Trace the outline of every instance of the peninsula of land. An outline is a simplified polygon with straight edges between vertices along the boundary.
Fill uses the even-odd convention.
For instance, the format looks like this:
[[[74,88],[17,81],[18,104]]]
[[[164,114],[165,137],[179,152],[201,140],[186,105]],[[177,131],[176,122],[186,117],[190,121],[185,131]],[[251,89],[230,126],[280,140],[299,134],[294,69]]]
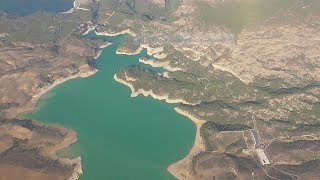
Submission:
[[[168,0],[164,1],[154,0],[146,2],[135,0],[112,1],[90,1],[83,0],[74,2],[72,10],[65,12],[36,12],[23,16],[12,16],[4,12],[0,13],[0,143],[0,174],[10,178],[35,177],[42,179],[77,179],[82,172],[80,158],[72,160],[55,156],[57,151],[68,146],[76,141],[76,132],[57,126],[47,125],[21,117],[21,113],[35,109],[37,101],[41,95],[61,83],[74,78],[89,76],[97,72],[97,59],[108,42],[100,38],[90,38],[87,34],[92,31],[102,36],[128,35],[115,53],[133,56],[146,49],[147,54],[139,59],[141,64],[126,66],[114,74],[114,80],[131,88],[132,97],[143,95],[175,104],[178,113],[191,119],[198,126],[194,146],[186,157],[168,167],[168,171],[178,179],[318,179],[320,170],[319,135],[320,113],[320,68],[319,59],[320,45],[319,41],[320,15],[318,0],[301,1],[291,0],[230,0],[226,1],[214,0]],[[165,72],[160,73],[148,68],[144,65],[163,68]],[[17,177],[16,171],[21,172],[21,177]]]

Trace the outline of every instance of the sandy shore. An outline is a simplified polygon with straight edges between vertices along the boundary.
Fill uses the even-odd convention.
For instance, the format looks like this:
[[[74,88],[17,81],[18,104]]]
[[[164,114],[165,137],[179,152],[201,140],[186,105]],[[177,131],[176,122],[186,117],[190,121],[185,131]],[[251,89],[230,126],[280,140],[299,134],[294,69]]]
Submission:
[[[161,62],[161,60],[152,60],[145,58],[140,58],[139,61],[140,62],[144,64],[149,65],[156,68],[162,68],[172,72],[175,71],[183,70],[181,68],[177,68],[173,67],[168,63],[170,62]]]
[[[103,32],[99,32],[95,31],[95,32],[97,35],[106,36],[116,36],[126,34],[128,34],[132,36],[136,36],[136,34],[134,34],[131,30],[127,29],[128,30],[124,30],[116,33]]]
[[[164,48],[163,47],[159,47],[153,48],[151,47],[147,44],[140,44],[139,48],[136,51],[132,52],[127,52],[123,50],[119,49],[117,49],[116,54],[121,55],[136,55],[140,53],[143,49],[146,49],[149,56],[152,56],[158,59],[163,59],[167,57],[167,54],[163,52],[164,50]],[[137,35],[134,33],[129,29],[115,33],[103,32],[99,32],[95,31],[95,32],[97,35],[108,36],[116,36],[126,34],[128,34],[134,37]]]
[[[80,156],[76,158],[71,160],[69,159],[63,159],[65,163],[74,164],[76,164],[76,166],[75,166],[73,174],[71,175],[72,176],[67,179],[70,180],[78,180],[81,174],[83,174],[82,165],[81,163],[82,161]]]
[[[68,77],[55,80],[54,83],[50,84],[51,85],[46,86],[39,90],[39,92],[34,95],[33,96],[31,100],[23,111],[24,112],[18,112],[19,116],[23,113],[26,112],[28,112],[36,110],[36,107],[33,106],[35,106],[37,101],[39,100],[41,96],[48,92],[56,86],[70,80],[77,78],[86,78],[94,74],[98,71],[96,68],[95,70],[91,70],[82,72],[75,75],[69,76]],[[101,54],[103,49],[113,44],[109,42],[107,42],[99,47],[100,49],[99,51],[94,58],[95,60],[99,58]]]
[[[70,176],[69,180],[74,180],[79,179],[79,177],[83,172],[82,170],[81,157],[75,158],[76,159],[63,158],[59,158],[56,154],[58,151],[68,147],[77,141],[77,134],[74,130],[67,129],[61,126],[55,125],[51,125],[49,126],[53,126],[66,133],[66,137],[58,144],[53,147],[50,147],[50,149],[46,149],[43,153],[55,159],[58,159],[68,165],[76,164],[76,165],[73,172],[71,178]],[[57,80],[52,84],[41,89],[38,93],[34,95],[30,103],[29,104],[30,109],[25,109],[24,112],[37,110],[36,109],[36,103],[40,98],[43,95],[52,89],[56,86],[65,82],[72,79],[79,78],[85,78],[95,74],[96,70],[85,72],[79,74],[60,79]]]
[[[65,128],[61,126],[55,125],[51,125],[49,126],[54,126],[65,133],[66,133],[66,137],[58,144],[44,152],[46,154],[49,156],[55,158],[53,159],[58,159],[64,163],[70,165],[76,164],[76,165],[72,174],[70,178],[69,176],[69,180],[74,180],[79,179],[79,176],[83,173],[82,169],[82,165],[81,158],[80,156],[74,159],[64,158],[60,158],[55,154],[59,151],[63,149],[68,147],[76,142],[77,142],[77,134],[75,131],[68,129]]]
[[[90,9],[80,8],[80,5],[89,3],[91,1],[89,0],[74,0],[73,5],[73,7],[69,10],[64,12],[60,12],[63,14],[67,14],[74,13],[72,12],[76,9],[80,9],[82,10],[91,11],[89,10]]]
[[[100,56],[102,52],[102,50],[99,50],[97,54],[94,58],[94,59],[98,59]]]
[[[180,180],[185,179],[193,179],[196,177],[193,177],[191,173],[192,157],[196,155],[200,152],[205,150],[205,147],[202,139],[200,135],[200,130],[201,126],[206,122],[203,120],[201,120],[195,117],[191,114],[178,108],[175,108],[176,112],[177,112],[182,115],[187,117],[193,121],[197,128],[194,145],[193,146],[189,153],[185,158],[170,165],[167,169],[173,176]]]
[[[104,48],[108,47],[109,46],[113,44],[109,42],[106,43],[98,47],[100,48],[100,49],[94,58],[95,60],[99,58]]]
[[[205,123],[205,121],[197,118],[191,114],[178,108],[175,108],[175,111],[180,114],[187,117],[193,121],[197,128],[194,145],[193,146],[189,153],[185,158],[170,165],[167,169],[170,173],[178,179],[193,179],[191,172],[192,158],[192,157],[205,150],[205,147],[202,139],[200,135],[200,130],[201,126]],[[135,91],[133,85],[128,82],[127,79],[125,80],[118,78],[116,74],[115,73],[114,78],[117,82],[118,82],[127,86],[131,89],[132,92],[131,97],[135,97],[139,94],[143,94],[145,96],[150,96],[156,99],[160,100],[164,100],[168,103],[176,103],[191,104],[181,99],[170,99],[166,96],[162,96],[156,95],[151,91],[142,91],[144,90]],[[131,80],[134,81],[134,79]]]
[[[68,147],[73,144],[77,141],[77,134],[75,131],[68,129],[66,129],[60,126],[56,127],[66,132],[67,133],[66,138],[64,138],[62,142],[50,149],[50,151],[47,151],[48,155],[56,159],[58,159],[58,157],[56,154],[58,151]],[[79,176],[83,173],[82,166],[81,158],[80,156],[74,159],[64,158],[59,158],[59,160],[66,164],[71,165],[76,164],[76,165],[72,174],[70,178],[69,176],[69,180],[75,180],[79,179]]]
[[[74,180],[79,179],[80,175],[83,173],[81,161],[81,157],[78,157],[74,159],[64,158],[59,158],[56,154],[58,151],[68,147],[77,141],[77,133],[74,131],[63,127],[58,125],[49,125],[55,127],[66,134],[66,137],[60,143],[49,149],[45,149],[43,153],[44,154],[51,157],[55,159],[58,159],[64,163],[70,165],[76,164],[73,174],[69,178],[69,180]],[[55,80],[54,83],[51,84],[42,88],[34,95],[33,96],[31,100],[26,107],[22,110],[20,110],[24,112],[13,113],[16,114],[20,114],[17,116],[23,116],[23,113],[33,111],[35,111],[37,107],[36,106],[37,101],[46,93],[53,89],[55,87],[70,80],[77,78],[86,78],[96,73],[98,70],[94,69],[92,70],[86,70],[80,73],[63,78]],[[95,59],[99,58],[102,52],[102,49],[107,47],[111,45],[112,43],[107,42],[99,47],[100,49],[99,51],[94,58]]]
[[[53,89],[54,87],[59,85],[67,81],[77,78],[85,78],[90,76],[96,73],[97,71],[98,70],[94,70],[90,71],[87,71],[63,78],[55,80],[54,83],[53,83],[42,88],[38,90],[39,91],[35,94],[33,96],[29,103],[24,106],[23,108],[13,109],[12,110],[7,112],[6,115],[6,117],[11,118],[18,117],[23,119],[24,117],[24,113],[34,111],[38,110],[37,109],[36,104],[39,99],[46,93]]]
[[[57,152],[63,149],[68,147],[76,142],[77,142],[77,134],[74,130],[68,129],[62,126],[58,125],[54,125],[50,124],[49,127],[57,129],[64,134],[66,134],[66,137],[60,142],[54,146],[49,146],[48,148],[44,148],[41,152],[44,156],[47,156],[52,158],[53,159],[58,159],[59,161],[64,163],[68,165],[72,165],[76,164],[76,165],[72,174],[70,178],[69,176],[69,180],[74,180],[78,179],[81,174],[83,173],[82,168],[81,157],[73,158],[75,159],[64,158],[60,158],[57,156]],[[41,125],[45,125],[44,124],[40,122],[34,121],[34,123],[36,123],[41,126]]]
[[[119,55],[126,55],[130,56],[139,54],[143,49],[143,48],[141,45],[136,51],[132,52],[127,52],[126,50],[119,48],[117,49],[116,54]]]
[[[55,82],[50,85],[45,87],[41,89],[40,89],[38,93],[34,95],[31,101],[31,102],[36,103],[40,98],[43,95],[52,89],[56,86],[70,80],[77,78],[85,78],[90,76],[96,73],[98,71],[96,70],[91,70],[93,71],[88,71],[76,74],[77,75],[68,76],[68,77],[55,80]]]
[[[101,49],[101,50],[113,44],[110,42],[108,42],[98,47]]]
[[[58,151],[68,147],[77,141],[77,133],[74,131],[63,127],[58,125],[51,125],[49,126],[53,126],[66,133],[66,137],[60,143],[49,149],[44,150],[44,154],[54,158],[54,159],[58,159],[64,163],[70,165],[76,164],[73,174],[67,179],[72,180],[80,179],[79,178],[82,173],[83,173],[81,161],[81,157],[78,157],[74,159],[64,158],[59,158],[56,154]],[[31,100],[23,111],[24,112],[18,112],[19,116],[23,116],[23,113],[33,111],[35,111],[37,107],[36,106],[37,101],[46,93],[53,89],[55,87],[70,80],[77,78],[86,78],[96,73],[99,70],[93,69],[95,70],[87,70],[77,74],[63,78],[55,80],[54,83],[44,87],[41,89],[34,95],[33,96]],[[100,46],[100,50],[94,58],[95,59],[97,59],[101,54],[103,48],[107,47],[113,43],[106,43]]]
[[[205,122],[178,108],[174,108],[177,112],[189,118],[194,122],[197,127],[197,131],[194,144],[189,154],[183,159],[169,166],[167,169],[172,175],[179,179],[190,179],[191,177],[190,171],[191,165],[192,157],[198,153],[204,150],[204,146],[202,140],[200,136],[200,128]],[[40,98],[43,95],[52,89],[56,86],[65,82],[77,78],[85,78],[90,76],[96,73],[96,70],[84,72],[64,78],[58,79],[52,84],[41,89],[40,89],[38,93],[34,95],[30,103],[30,109],[26,109],[24,112],[36,110],[35,104]],[[132,90],[131,98],[141,94],[145,96],[150,96],[155,99],[167,101],[165,102],[170,103],[180,103],[192,105],[196,105],[181,99],[170,99],[168,95],[156,95],[152,90],[148,91],[141,89],[137,91],[134,89],[133,85],[128,82],[117,77],[116,73],[113,78],[118,82],[127,86]],[[68,132],[66,138],[60,143],[51,149],[45,152],[54,157],[58,158],[56,152],[60,150],[68,147],[77,141],[77,135],[75,131],[70,130],[60,127],[63,130]],[[163,53],[163,47],[153,48],[143,43],[137,50],[136,52],[130,53],[121,52],[117,51],[117,54],[121,54],[132,55],[139,54],[143,49],[147,49],[148,55],[152,55],[156,58],[161,59],[166,58],[167,54]],[[69,179],[78,179],[81,174],[83,173],[81,163],[81,157],[73,159],[61,158],[59,159],[68,164],[72,164],[76,163],[75,171]],[[148,64],[154,67],[162,67],[171,71],[181,70],[179,69],[175,69],[169,66],[169,64],[143,60],[141,60],[142,63]],[[117,33],[99,32],[94,31],[97,35],[110,36],[115,36],[123,34],[128,34],[134,36],[136,35],[128,29]],[[77,7],[77,1],[75,1],[74,6],[71,10],[64,13],[72,13]],[[96,59],[100,56],[101,52],[99,51],[95,58]],[[90,29],[87,33],[94,29]],[[106,47],[111,44],[109,44],[104,47]],[[132,81],[134,79],[129,79]]]
[[[158,59],[163,59],[167,57],[167,54],[163,52],[164,50],[164,48],[162,47],[153,48],[151,47],[147,44],[141,44],[137,50],[133,52],[126,52],[125,50],[121,49],[121,48],[116,51],[116,54],[121,55],[136,55],[140,53],[141,53],[141,51],[145,49],[147,50],[147,54],[150,56],[152,56]]]
[[[163,100],[168,103],[179,103],[191,105],[195,105],[195,104],[188,102],[182,99],[172,99],[167,95],[158,95],[154,93],[153,92],[152,90],[146,91],[142,89],[139,89],[137,92],[134,88],[132,84],[130,84],[130,81],[134,81],[132,79],[128,79],[129,77],[125,80],[118,78],[116,74],[115,73],[114,78],[115,80],[120,83],[129,87],[132,93],[131,92],[131,97],[135,97],[141,94],[147,97],[149,96],[155,99],[159,100]]]

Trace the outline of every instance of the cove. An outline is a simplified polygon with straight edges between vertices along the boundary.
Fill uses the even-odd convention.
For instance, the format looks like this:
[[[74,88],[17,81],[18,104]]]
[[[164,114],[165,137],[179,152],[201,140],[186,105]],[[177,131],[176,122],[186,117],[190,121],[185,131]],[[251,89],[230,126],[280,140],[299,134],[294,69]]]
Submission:
[[[25,116],[45,123],[54,124],[58,124],[77,131],[78,135],[78,142],[70,147],[60,152],[60,156],[75,157],[81,154],[84,174],[79,178],[82,180],[96,180],[100,179],[121,180],[131,179],[150,180],[175,179],[165,170],[170,164],[186,156],[193,145],[196,129],[191,120],[180,115],[174,111],[174,105],[170,104],[147,97],[139,96],[135,98],[131,98],[129,88],[116,82],[113,78],[114,74],[123,68],[129,65],[139,65],[149,69],[153,69],[152,67],[143,65],[137,61],[139,58],[147,55],[145,51],[136,56],[117,55],[116,50],[118,45],[121,41],[121,37],[107,39],[114,44],[103,50],[97,61],[97,65],[99,70],[96,74],[88,78],[82,79],[80,78],[69,81],[58,86],[43,96],[38,102],[38,111],[29,113]]]
[[[24,16],[32,14],[38,12],[38,11],[55,12],[55,13],[69,11],[72,7],[73,9],[73,0],[0,0],[0,10],[3,11],[12,16]]]

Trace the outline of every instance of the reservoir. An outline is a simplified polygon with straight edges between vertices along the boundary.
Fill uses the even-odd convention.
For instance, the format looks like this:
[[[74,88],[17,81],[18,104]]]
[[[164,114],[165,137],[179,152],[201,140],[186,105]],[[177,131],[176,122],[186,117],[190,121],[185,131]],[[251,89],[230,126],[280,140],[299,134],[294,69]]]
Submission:
[[[139,95],[137,98],[130,98],[131,93],[128,87],[118,83],[113,79],[114,74],[123,68],[129,65],[139,65],[145,68],[152,69],[152,67],[144,65],[138,62],[139,58],[147,55],[145,51],[136,56],[118,55],[116,53],[117,46],[120,42],[121,37],[106,38],[114,44],[104,49],[97,61],[97,65],[99,70],[96,74],[88,78],[83,79],[79,78],[69,81],[56,87],[41,98],[38,103],[38,111],[30,113],[26,117],[52,124],[58,124],[77,131],[78,135],[78,142],[67,149],[63,150],[59,153],[60,156],[75,157],[81,155],[84,174],[79,179],[84,180],[106,179],[119,180],[134,179],[145,180],[151,180],[174,179],[166,170],[170,164],[185,157],[193,145],[196,128],[190,120],[180,115],[174,111],[174,105]]]
[[[73,0],[0,0],[0,10],[3,11],[12,16],[24,16],[29,15],[35,13],[39,11],[52,12],[58,13],[59,12],[64,12],[69,10],[74,7],[73,6]]]

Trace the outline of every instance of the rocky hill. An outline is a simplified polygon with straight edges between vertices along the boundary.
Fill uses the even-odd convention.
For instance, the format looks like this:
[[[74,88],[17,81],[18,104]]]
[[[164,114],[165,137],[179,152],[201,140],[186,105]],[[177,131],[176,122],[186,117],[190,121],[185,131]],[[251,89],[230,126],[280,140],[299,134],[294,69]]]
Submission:
[[[44,126],[28,120],[17,120],[19,113],[32,110],[39,95],[59,83],[72,78],[86,76],[96,72],[94,59],[105,42],[84,38],[83,33],[93,30],[100,34],[111,35],[127,33],[128,37],[118,50],[119,54],[136,54],[146,48],[149,56],[139,59],[141,63],[165,69],[165,73],[159,73],[136,66],[130,66],[123,69],[115,75],[115,79],[131,88],[133,98],[139,94],[177,104],[176,111],[194,121],[198,130],[195,144],[188,156],[172,165],[167,169],[179,179],[319,179],[319,171],[320,77],[319,51],[320,5],[317,0],[298,1],[294,0],[164,0],[119,0],[107,0],[103,1],[90,1],[74,8],[72,13],[51,14],[47,13],[38,13],[22,18],[14,18],[1,14],[0,19],[0,95],[1,127],[0,139],[4,139],[0,145],[0,173],[13,166],[25,173],[38,173],[41,167],[48,167],[44,173],[61,178],[74,177],[71,172],[75,172],[76,163],[67,163],[51,154],[67,136],[74,133],[56,127]],[[31,166],[26,161],[36,163],[36,167]],[[45,140],[38,137],[47,137]]]

